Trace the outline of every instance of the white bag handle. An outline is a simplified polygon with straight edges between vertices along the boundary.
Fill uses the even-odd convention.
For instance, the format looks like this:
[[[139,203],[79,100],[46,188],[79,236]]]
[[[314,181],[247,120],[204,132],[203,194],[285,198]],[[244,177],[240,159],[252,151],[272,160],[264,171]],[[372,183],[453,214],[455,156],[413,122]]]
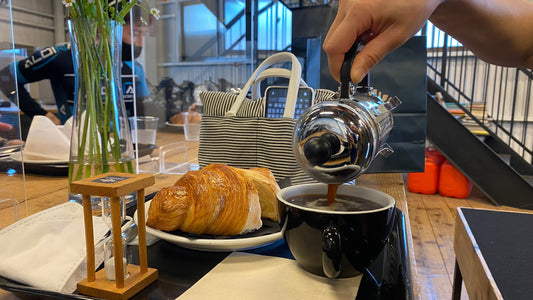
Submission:
[[[293,118],[301,75],[301,65],[294,54],[287,52],[281,52],[270,56],[262,62],[254,72],[241,91],[231,109],[226,114],[226,116],[236,116],[237,112],[239,109],[249,90],[262,72],[271,66],[278,63],[285,62],[292,62],[290,72],[286,104],[283,117],[286,118]]]
[[[261,91],[260,93],[261,87],[261,82],[267,78],[276,77],[286,78],[289,79],[290,77],[291,71],[287,69],[283,68],[269,68],[264,71],[260,74],[259,75],[254,82],[252,88],[252,99],[257,99],[261,97]],[[308,86],[304,80],[300,78],[300,87],[306,87]]]

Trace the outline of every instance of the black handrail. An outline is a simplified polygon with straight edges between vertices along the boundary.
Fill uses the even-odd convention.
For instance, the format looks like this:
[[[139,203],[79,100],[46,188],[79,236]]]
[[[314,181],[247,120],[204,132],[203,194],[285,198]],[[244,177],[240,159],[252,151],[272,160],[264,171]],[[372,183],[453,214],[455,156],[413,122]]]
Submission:
[[[533,74],[532,70],[521,68],[510,68],[492,65],[483,61],[475,56],[467,49],[455,41],[452,42],[450,37],[428,22],[423,31],[428,37],[428,76],[441,85],[447,93],[453,96],[449,101],[465,111],[466,115],[485,128],[490,135],[494,135],[505,141],[518,155],[531,164],[533,160],[533,120],[528,115],[533,112],[531,96],[532,90]]]

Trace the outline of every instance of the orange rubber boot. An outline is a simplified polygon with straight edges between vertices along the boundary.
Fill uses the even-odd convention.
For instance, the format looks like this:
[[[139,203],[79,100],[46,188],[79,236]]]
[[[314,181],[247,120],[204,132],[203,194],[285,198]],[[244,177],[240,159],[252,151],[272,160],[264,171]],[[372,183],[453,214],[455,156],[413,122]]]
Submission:
[[[442,165],[440,169],[439,181],[438,188],[439,194],[446,197],[451,197],[463,199],[468,197],[472,190],[473,185],[471,181],[465,176],[447,160],[445,160]]]
[[[429,157],[435,160],[436,163],[440,166],[445,159],[445,157],[433,146],[427,146],[425,152],[425,157]]]
[[[438,188],[440,164],[437,160],[431,157],[426,157],[425,162],[425,169],[423,173],[408,173],[407,178],[407,182],[408,190],[414,193],[431,194],[435,194]]]

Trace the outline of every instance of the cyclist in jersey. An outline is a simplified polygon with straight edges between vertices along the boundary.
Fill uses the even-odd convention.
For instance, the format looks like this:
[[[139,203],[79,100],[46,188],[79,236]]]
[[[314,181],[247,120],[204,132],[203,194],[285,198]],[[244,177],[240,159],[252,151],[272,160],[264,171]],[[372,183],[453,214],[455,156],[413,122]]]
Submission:
[[[43,48],[35,52],[27,58],[11,64],[0,71],[0,90],[14,102],[16,101],[15,78],[18,85],[19,109],[29,116],[44,115],[51,119],[57,125],[66,122],[71,115],[74,108],[74,69],[70,44],[66,44]],[[123,28],[122,59],[122,88],[126,109],[129,116],[133,115],[135,94],[138,112],[142,111],[143,99],[150,95],[143,68],[135,59],[141,54],[145,34],[148,29],[140,20],[130,23],[129,18],[125,18],[127,21]],[[54,114],[48,112],[40,106],[24,87],[24,84],[40,81],[46,79],[50,80],[57,108],[59,120]],[[133,67],[135,76],[131,75]],[[132,56],[132,44],[134,56]]]

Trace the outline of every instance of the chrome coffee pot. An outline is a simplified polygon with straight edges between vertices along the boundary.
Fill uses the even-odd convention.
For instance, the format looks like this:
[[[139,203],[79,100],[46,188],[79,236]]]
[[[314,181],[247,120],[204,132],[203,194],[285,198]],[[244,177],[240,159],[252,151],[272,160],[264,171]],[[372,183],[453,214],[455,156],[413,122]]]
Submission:
[[[394,97],[384,100],[373,92],[369,84],[368,75],[356,86],[351,83],[350,70],[354,58],[363,45],[358,40],[346,54],[341,69],[341,78],[340,95],[329,101],[320,102],[310,108],[300,116],[296,124],[293,139],[293,148],[296,159],[300,167],[310,176],[321,182],[329,184],[341,184],[352,180],[363,174],[378,154],[388,155],[394,151],[386,142],[393,127],[393,118],[390,111],[401,103],[399,99]]]

